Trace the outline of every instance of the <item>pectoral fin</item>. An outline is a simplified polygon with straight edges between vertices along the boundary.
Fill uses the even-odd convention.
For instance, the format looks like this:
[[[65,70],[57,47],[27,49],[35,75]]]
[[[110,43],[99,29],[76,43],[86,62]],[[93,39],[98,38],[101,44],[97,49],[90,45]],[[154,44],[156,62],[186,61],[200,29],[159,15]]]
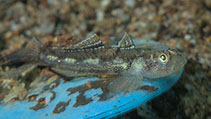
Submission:
[[[108,86],[108,88],[111,93],[115,93],[126,92],[133,91],[139,88],[142,82],[142,76],[140,74],[134,75],[130,74],[126,72],[127,73],[121,73],[123,74],[118,77],[114,79],[113,80]]]

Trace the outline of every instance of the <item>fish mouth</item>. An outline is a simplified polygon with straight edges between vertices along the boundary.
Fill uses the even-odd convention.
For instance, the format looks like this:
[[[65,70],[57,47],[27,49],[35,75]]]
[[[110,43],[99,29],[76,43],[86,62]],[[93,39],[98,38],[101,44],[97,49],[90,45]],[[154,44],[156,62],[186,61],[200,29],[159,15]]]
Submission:
[[[175,68],[175,72],[177,75],[184,66],[187,62],[188,60],[186,56],[182,55],[181,57],[182,57],[180,61],[179,59],[176,63]]]

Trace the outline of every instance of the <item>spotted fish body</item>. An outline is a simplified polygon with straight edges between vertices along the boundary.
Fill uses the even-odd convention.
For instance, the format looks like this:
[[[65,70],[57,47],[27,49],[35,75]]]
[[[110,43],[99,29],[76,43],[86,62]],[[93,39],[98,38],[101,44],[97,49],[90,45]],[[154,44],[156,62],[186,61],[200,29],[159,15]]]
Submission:
[[[50,67],[52,71],[66,77],[75,77],[72,81],[65,82],[62,80],[56,80],[57,84],[55,88],[51,89],[44,88],[52,83],[48,81],[39,81],[44,82],[45,86],[30,90],[28,95],[38,95],[36,101],[29,102],[25,101],[20,101],[19,103],[5,104],[0,105],[0,113],[2,118],[11,117],[10,115],[16,115],[17,118],[29,118],[25,115],[35,114],[34,118],[78,118],[76,119],[85,118],[111,118],[128,111],[138,106],[162,93],[171,87],[179,78],[183,70],[183,67],[186,62],[185,57],[179,52],[162,44],[154,42],[152,43],[146,42],[140,43],[134,42],[132,37],[127,34],[125,34],[118,44],[113,46],[107,47],[104,45],[96,35],[92,36],[85,40],[69,46],[67,47],[47,47],[35,40],[35,45],[32,47],[26,47],[34,50],[27,50],[27,52],[31,52],[31,57],[19,59],[16,57],[16,61],[36,62],[40,65]],[[43,97],[47,100],[47,105],[41,105],[38,100]],[[16,53],[8,57],[11,59],[15,56],[21,53]],[[29,56],[26,52],[25,57]],[[12,108],[8,108],[8,106],[12,106]],[[26,50],[20,51],[25,52]]]

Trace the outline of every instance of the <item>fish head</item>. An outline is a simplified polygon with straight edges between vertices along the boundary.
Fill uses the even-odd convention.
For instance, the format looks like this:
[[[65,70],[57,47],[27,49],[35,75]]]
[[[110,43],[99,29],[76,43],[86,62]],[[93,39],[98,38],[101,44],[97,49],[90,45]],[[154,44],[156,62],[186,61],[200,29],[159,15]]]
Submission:
[[[186,64],[187,60],[185,56],[181,52],[176,49],[170,48],[165,48],[165,49],[154,51],[156,50],[153,50],[148,58],[148,59],[143,60],[145,61],[143,66],[142,73],[144,77],[151,78],[156,78],[165,77],[170,75],[174,73],[178,73],[183,67]]]

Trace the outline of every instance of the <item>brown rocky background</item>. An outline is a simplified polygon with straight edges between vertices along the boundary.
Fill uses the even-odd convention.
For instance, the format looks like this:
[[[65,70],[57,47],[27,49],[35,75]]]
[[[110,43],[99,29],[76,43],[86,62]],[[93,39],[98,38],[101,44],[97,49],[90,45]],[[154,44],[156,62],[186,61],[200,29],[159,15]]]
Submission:
[[[96,33],[105,41],[115,36],[120,37],[126,32],[127,32],[137,39],[152,40],[162,42],[174,48],[180,49],[188,57],[188,61],[181,79],[179,81],[173,88],[166,93],[150,102],[138,109],[116,118],[135,119],[133,118],[148,119],[152,118],[163,119],[211,119],[211,35],[211,0],[0,0],[0,46],[1,54],[6,54],[24,46],[32,37],[36,37],[42,40],[50,39],[56,36],[70,34],[80,39],[83,39],[91,34]]]

